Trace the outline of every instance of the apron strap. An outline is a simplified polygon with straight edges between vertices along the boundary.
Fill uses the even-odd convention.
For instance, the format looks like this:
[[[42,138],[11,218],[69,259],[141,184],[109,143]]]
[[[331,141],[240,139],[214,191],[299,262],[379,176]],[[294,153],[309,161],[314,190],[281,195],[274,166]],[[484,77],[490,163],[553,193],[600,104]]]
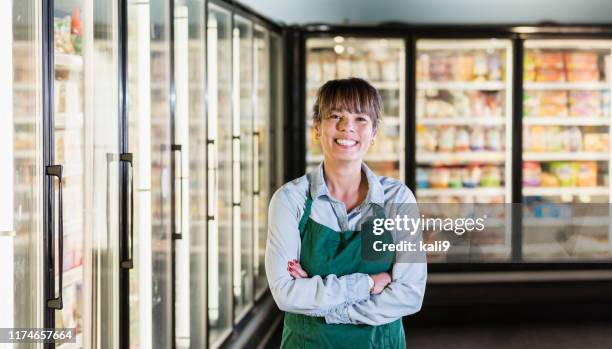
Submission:
[[[299,223],[299,227],[300,237],[303,237],[304,232],[306,224],[310,215],[313,200],[312,199],[309,192],[306,200],[305,209],[301,219]]]

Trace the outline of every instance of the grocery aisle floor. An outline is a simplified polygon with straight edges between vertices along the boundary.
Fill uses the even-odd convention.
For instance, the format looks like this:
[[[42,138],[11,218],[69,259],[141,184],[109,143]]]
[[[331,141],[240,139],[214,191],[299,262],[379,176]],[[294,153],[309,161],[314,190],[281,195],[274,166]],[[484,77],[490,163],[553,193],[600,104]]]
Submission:
[[[548,349],[573,349],[577,348],[608,349],[612,347],[612,323],[598,322],[577,324],[567,323],[517,324],[503,324],[487,325],[483,324],[415,326],[406,330],[408,348],[423,349],[438,349],[442,348],[463,349],[523,349],[527,348]],[[268,348],[280,348],[280,328],[269,344]]]

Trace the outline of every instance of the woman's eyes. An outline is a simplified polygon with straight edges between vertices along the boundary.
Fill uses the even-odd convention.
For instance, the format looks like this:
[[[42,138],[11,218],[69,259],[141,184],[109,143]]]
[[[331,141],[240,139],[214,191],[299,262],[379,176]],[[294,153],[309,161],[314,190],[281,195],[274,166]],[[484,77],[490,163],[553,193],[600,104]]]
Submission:
[[[355,120],[359,122],[368,122],[369,120],[367,117],[360,116],[355,118]],[[329,118],[332,119],[338,120],[342,118],[343,117],[337,114],[330,114]]]

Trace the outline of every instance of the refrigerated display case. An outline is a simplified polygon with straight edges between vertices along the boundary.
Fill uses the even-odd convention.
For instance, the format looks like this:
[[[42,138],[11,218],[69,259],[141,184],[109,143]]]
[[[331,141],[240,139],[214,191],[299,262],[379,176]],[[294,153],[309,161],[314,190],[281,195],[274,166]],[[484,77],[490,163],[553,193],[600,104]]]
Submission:
[[[365,162],[377,174],[404,180],[405,150],[405,91],[405,44],[403,39],[385,38],[364,38],[337,36],[333,37],[315,37],[306,39],[306,128],[307,132],[306,143],[306,171],[310,171],[324,160],[319,142],[314,139],[314,130],[312,126],[312,115],[317,91],[327,80],[352,77],[363,78],[372,84],[380,93],[382,100],[383,117],[378,129],[375,145],[371,146],[365,158]]]
[[[522,256],[525,261],[569,261],[602,260],[612,258],[611,235],[607,206],[612,199],[609,177],[611,164],[610,151],[610,128],[611,124],[610,103],[612,84],[610,63],[612,48],[612,40],[566,39],[556,38],[552,39],[529,39],[524,42],[523,102],[522,189],[524,207]]]
[[[487,230],[480,232],[473,232],[469,238],[458,239],[438,231],[425,231],[423,239],[427,242],[447,240],[453,241],[453,250],[448,253],[430,252],[427,257],[429,262],[501,262],[509,260],[511,253],[511,243],[512,229],[510,212],[502,204],[511,202],[512,198],[512,42],[507,39],[456,39],[419,39],[416,43],[416,181],[415,194],[424,214],[443,217],[453,211],[468,208],[453,204],[493,204],[488,206],[474,206],[474,212],[465,209],[463,215],[487,216]],[[437,203],[440,205],[429,205],[425,203]]]

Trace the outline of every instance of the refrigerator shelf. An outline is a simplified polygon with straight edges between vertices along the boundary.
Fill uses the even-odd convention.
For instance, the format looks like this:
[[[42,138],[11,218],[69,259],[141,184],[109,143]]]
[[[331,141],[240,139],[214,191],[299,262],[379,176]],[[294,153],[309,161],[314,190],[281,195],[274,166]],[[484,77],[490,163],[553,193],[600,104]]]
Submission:
[[[507,85],[506,82],[500,81],[423,81],[417,83],[417,88],[422,90],[426,89],[433,90],[431,89],[444,90],[471,90],[490,91],[505,90]]]
[[[560,117],[538,116],[525,116],[522,120],[523,125],[536,125],[559,126],[609,126],[612,121],[608,118],[601,117],[595,116],[566,116]]]
[[[417,163],[422,164],[451,164],[480,163],[504,163],[506,154],[505,152],[491,151],[475,151],[469,152],[438,152],[434,153],[430,152],[417,152]]]
[[[79,71],[83,70],[83,57],[77,55],[67,54],[55,53],[55,68],[59,70],[75,71]]]
[[[610,194],[610,189],[607,187],[523,187],[522,191],[524,196],[606,196]]]
[[[417,197],[445,196],[459,196],[463,197],[470,196],[501,196],[505,195],[505,188],[501,187],[492,188],[486,187],[479,187],[475,188],[427,188],[423,189],[417,188],[416,193]]]
[[[608,82],[525,82],[523,86],[524,90],[607,90],[611,88],[611,84]]]
[[[401,160],[399,154],[366,154],[363,161],[370,162],[392,162]],[[308,154],[306,159],[308,163],[319,163],[323,161],[323,155],[312,155]]]
[[[584,217],[564,218],[554,217],[548,218],[544,218],[528,217],[523,219],[523,225],[530,227],[555,227],[570,226],[593,227],[603,227],[608,226],[609,222],[608,217],[595,216],[593,217]]]
[[[501,40],[493,38],[491,39],[483,39],[453,40],[436,39],[434,40],[419,40],[417,44],[417,50],[441,50],[445,51],[454,50],[466,50],[470,51],[479,49],[481,50],[506,49],[510,46],[510,42],[507,40]]]
[[[526,161],[609,161],[610,157],[609,153],[587,152],[524,152],[523,155],[523,160]]]
[[[402,87],[398,81],[368,81],[372,86],[379,90],[398,90]],[[312,89],[317,89],[321,87],[325,82],[325,81],[320,82],[318,81],[308,81],[307,84],[307,88]]]
[[[505,125],[506,121],[502,116],[460,116],[462,117],[440,118],[432,118],[422,117],[417,119],[417,125],[484,125]]]

